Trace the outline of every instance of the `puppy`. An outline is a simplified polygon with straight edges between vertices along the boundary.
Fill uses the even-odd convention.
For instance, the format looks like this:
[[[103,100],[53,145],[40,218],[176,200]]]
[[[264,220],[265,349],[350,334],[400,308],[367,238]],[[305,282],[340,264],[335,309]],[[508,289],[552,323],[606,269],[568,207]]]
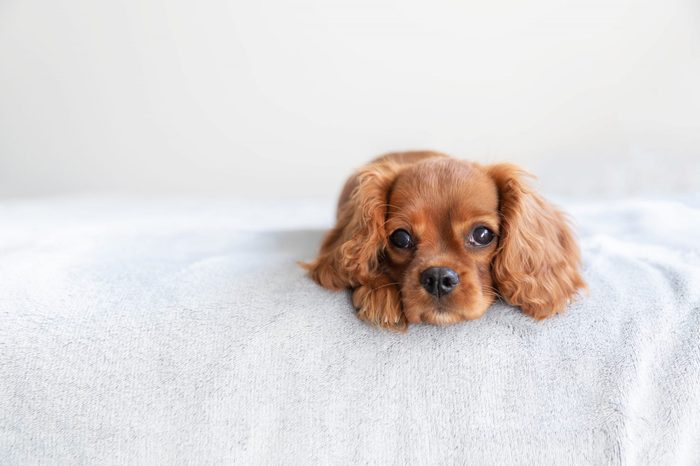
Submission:
[[[449,324],[480,318],[498,296],[536,319],[543,319],[563,310],[568,302],[585,284],[580,273],[580,253],[564,215],[532,190],[523,179],[528,175],[516,166],[507,164],[486,165],[455,159],[440,153],[426,151],[393,153],[377,158],[356,172],[346,183],[340,197],[335,227],[328,232],[314,261],[304,265],[317,283],[331,290],[350,288],[358,317],[376,326],[402,331],[411,323]]]

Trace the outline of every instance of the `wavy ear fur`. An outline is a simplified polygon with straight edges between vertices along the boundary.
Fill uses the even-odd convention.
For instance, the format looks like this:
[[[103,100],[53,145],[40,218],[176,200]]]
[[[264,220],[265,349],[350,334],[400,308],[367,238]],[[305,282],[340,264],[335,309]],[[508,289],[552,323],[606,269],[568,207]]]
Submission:
[[[497,164],[487,168],[499,191],[499,208],[502,219],[499,243],[492,267],[492,274],[501,296],[511,304],[519,307],[527,314],[539,319],[544,318],[564,309],[568,301],[576,294],[578,289],[586,286],[579,272],[580,254],[571,230],[564,215],[529,187],[522,179],[529,175],[516,166],[507,164]]]
[[[318,257],[312,262],[304,265],[309,271],[311,277],[322,286],[331,289],[339,289],[366,284],[381,275],[380,262],[387,240],[384,227],[389,191],[401,165],[390,160],[380,160],[369,164],[358,171],[347,181],[339,203],[336,226],[325,236]]]

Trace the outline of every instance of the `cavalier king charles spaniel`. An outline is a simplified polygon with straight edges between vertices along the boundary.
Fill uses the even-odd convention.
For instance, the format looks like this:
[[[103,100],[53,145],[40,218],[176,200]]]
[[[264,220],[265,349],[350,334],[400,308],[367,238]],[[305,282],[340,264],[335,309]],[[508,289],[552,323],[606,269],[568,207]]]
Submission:
[[[581,276],[579,250],[565,216],[525,183],[526,173],[516,166],[508,164],[485,165],[456,159],[439,153],[422,151],[387,154],[362,167],[347,181],[340,197],[335,227],[327,233],[316,260],[303,265],[318,284],[332,290],[350,288],[358,317],[376,326],[402,331],[411,323],[449,324],[479,318],[498,296],[536,319],[543,319],[563,310],[569,301],[585,284]]]

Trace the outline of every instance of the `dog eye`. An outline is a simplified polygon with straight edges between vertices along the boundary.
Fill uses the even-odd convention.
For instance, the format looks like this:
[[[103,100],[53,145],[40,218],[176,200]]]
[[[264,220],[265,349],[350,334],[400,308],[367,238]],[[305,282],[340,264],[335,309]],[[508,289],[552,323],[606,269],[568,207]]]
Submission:
[[[411,236],[406,230],[402,229],[398,229],[391,234],[390,239],[392,243],[398,248],[405,249],[409,248],[413,245],[413,241]]]
[[[468,240],[469,244],[476,247],[485,246],[491,243],[495,237],[495,234],[488,228],[484,226],[477,226],[472,232]]]

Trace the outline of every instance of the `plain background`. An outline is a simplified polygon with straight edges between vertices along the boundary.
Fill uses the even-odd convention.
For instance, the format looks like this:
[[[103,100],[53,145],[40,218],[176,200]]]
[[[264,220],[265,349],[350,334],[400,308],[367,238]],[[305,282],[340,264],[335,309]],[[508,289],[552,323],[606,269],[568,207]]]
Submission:
[[[515,161],[539,175],[543,188],[562,196],[605,196],[650,195],[696,191],[700,180],[700,3],[696,0],[456,1],[331,0],[194,2],[179,0],[0,0],[0,198],[86,193],[177,194],[224,194],[247,198],[335,197],[348,172],[376,154],[397,149],[430,148],[481,161]]]

